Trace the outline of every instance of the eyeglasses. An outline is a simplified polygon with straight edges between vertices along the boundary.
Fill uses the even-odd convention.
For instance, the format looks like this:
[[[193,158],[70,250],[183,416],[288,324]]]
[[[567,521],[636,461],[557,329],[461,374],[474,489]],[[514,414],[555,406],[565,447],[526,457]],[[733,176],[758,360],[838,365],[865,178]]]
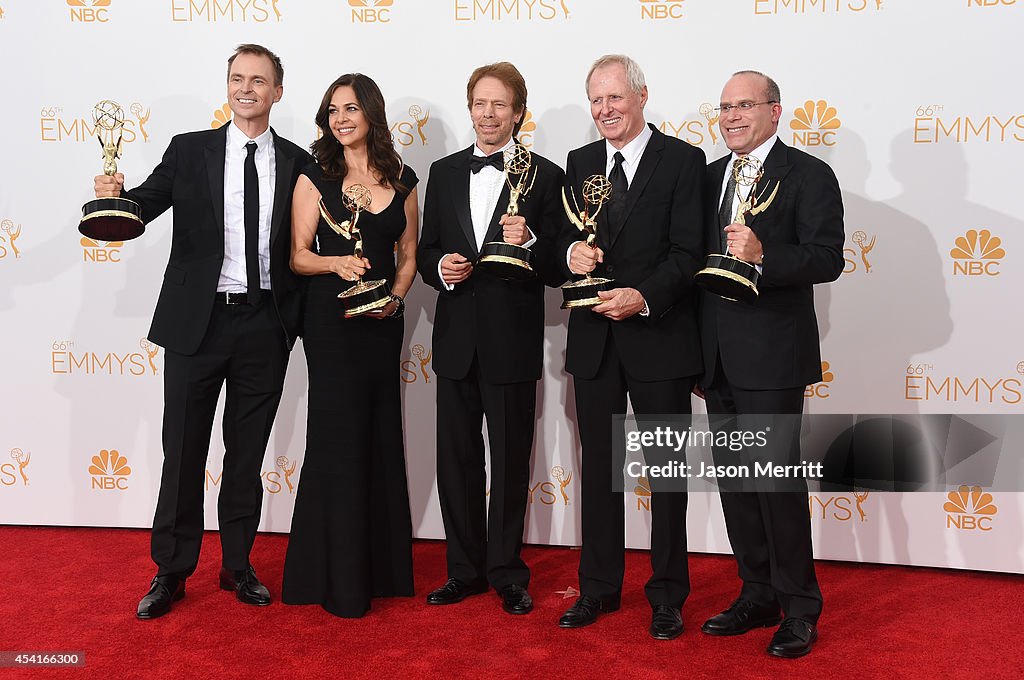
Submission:
[[[738,104],[723,104],[713,109],[716,113],[725,113],[727,114],[736,109],[739,109],[740,111],[747,112],[757,106],[765,104],[776,104],[780,102],[774,100],[767,100],[769,101],[757,102],[742,102]]]

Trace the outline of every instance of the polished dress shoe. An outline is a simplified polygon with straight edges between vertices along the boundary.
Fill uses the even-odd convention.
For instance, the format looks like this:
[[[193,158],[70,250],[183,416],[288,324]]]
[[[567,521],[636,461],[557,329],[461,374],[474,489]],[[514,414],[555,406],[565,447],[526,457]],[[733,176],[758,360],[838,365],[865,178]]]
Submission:
[[[153,579],[149,591],[140,601],[137,608],[137,619],[153,619],[161,616],[170,611],[172,602],[182,599],[185,595],[185,580],[172,575],[168,576],[158,576]]]
[[[533,600],[525,588],[515,584],[501,587],[498,592],[502,600],[502,606],[505,612],[515,615],[528,614],[533,610]]]
[[[710,618],[701,627],[702,632],[710,635],[723,636],[739,635],[760,627],[769,627],[777,625],[781,619],[777,605],[762,606],[743,598],[739,598],[731,604],[729,608],[721,613]]]
[[[618,610],[618,604],[611,604],[582,594],[576,601],[561,617],[558,624],[561,628],[580,628],[594,623],[601,613],[609,613]]]
[[[818,633],[815,625],[801,619],[793,618],[786,618],[779,627],[766,650],[768,654],[784,658],[798,658],[804,656],[810,652],[818,638]]]
[[[680,609],[669,605],[653,605],[652,620],[649,630],[649,633],[652,638],[659,640],[672,640],[678,637],[683,631],[683,624]]]
[[[427,604],[436,605],[443,605],[454,604],[460,602],[470,595],[480,594],[486,592],[487,588],[486,584],[470,584],[453,577],[447,580],[445,584],[429,593],[426,599]]]
[[[238,600],[244,603],[259,606],[269,605],[271,601],[269,590],[257,579],[254,569],[250,564],[245,570],[237,571],[222,568],[220,572],[220,586],[222,590],[234,590]]]

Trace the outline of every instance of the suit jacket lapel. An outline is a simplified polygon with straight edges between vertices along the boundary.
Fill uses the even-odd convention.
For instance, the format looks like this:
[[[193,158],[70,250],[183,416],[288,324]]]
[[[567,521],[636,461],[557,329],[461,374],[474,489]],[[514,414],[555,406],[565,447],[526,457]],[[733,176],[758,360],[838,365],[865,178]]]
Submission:
[[[469,185],[470,181],[469,158],[472,153],[472,146],[453,157],[450,167],[452,175],[452,187],[451,198],[460,225],[466,237],[475,259],[478,254],[476,239],[471,216],[469,200]]]
[[[730,165],[731,154],[712,163],[708,168],[706,192],[707,192],[706,205],[706,231],[708,238],[706,249],[711,253],[717,253],[721,252],[722,229],[719,223],[719,213],[722,199],[723,183],[725,179],[725,174]]]
[[[222,233],[224,229],[224,204],[225,182],[224,171],[226,151],[227,125],[231,125],[230,121],[218,130],[218,134],[212,135],[210,144],[205,148],[205,161],[211,195],[211,202],[214,209],[215,225]],[[220,242],[223,249],[223,238]]]
[[[788,148],[781,140],[777,140],[768,155],[763,164],[764,173],[756,188],[765,201],[770,197],[777,184],[781,182],[791,169],[788,157]],[[747,225],[751,226],[757,222],[764,213],[760,213],[747,218]],[[773,207],[768,207],[765,212],[770,212]],[[775,200],[779,200],[777,195]],[[779,190],[781,191],[781,184]]]
[[[626,202],[619,223],[611,225],[610,244],[614,244],[620,233],[632,210],[636,205],[646,185],[653,175],[657,166],[660,162],[663,149],[665,145],[664,135],[652,127],[653,133],[642,155],[638,166],[627,192]]]
[[[285,208],[289,203],[295,160],[284,148],[277,135],[271,127],[274,142],[275,152],[276,178],[271,223],[270,242],[274,243],[281,230],[281,226],[284,220],[286,212]]]

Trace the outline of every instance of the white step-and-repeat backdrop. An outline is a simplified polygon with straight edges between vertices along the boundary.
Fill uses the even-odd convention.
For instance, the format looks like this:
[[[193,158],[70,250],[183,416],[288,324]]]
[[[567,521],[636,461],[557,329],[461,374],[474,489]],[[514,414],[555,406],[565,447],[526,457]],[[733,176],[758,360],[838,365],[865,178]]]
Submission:
[[[743,67],[764,70],[781,83],[785,116],[779,131],[784,141],[828,160],[841,180],[847,213],[846,270],[836,283],[816,289],[826,379],[806,390],[809,413],[1020,413],[1024,408],[1024,323],[1017,298],[1024,276],[1024,248],[1019,185],[1024,123],[1024,96],[1008,55],[1024,16],[1022,0],[143,0],[0,0],[0,62],[4,67],[0,201],[0,362],[0,523],[148,527],[159,483],[162,351],[145,340],[170,243],[169,214],[150,225],[144,238],[124,243],[92,242],[77,234],[78,211],[102,165],[90,111],[100,98],[120,101],[127,115],[122,169],[133,187],[155,166],[172,134],[220,125],[226,120],[225,61],[239,42],[259,42],[278,52],[286,65],[285,96],[272,112],[274,129],[303,146],[314,138],[313,115],[326,86],[341,72],[362,71],[376,79],[386,96],[395,144],[424,181],[431,161],[471,144],[473,137],[465,102],[465,82],[474,66],[507,58],[526,75],[531,97],[523,138],[537,152],[563,164],[567,151],[596,138],[582,83],[591,61],[604,52],[627,52],[645,68],[650,90],[647,120],[717,158],[725,153],[712,112],[728,74]],[[1003,491],[963,502],[942,494],[813,494],[809,501],[819,558],[1024,572],[1024,496]],[[549,290],[546,349],[527,527],[528,542],[573,545],[579,541],[579,449],[570,381],[563,370],[566,316]],[[434,483],[434,378],[431,368],[434,291],[418,283],[410,295],[402,367],[410,490],[417,536],[443,537]],[[301,349],[296,349],[264,470],[264,530],[287,532],[304,449],[306,371]],[[729,552],[717,495],[693,494],[688,519],[692,550]],[[629,546],[647,547],[649,492],[641,486],[625,496]],[[216,429],[207,470],[207,525],[214,529],[223,447]]]

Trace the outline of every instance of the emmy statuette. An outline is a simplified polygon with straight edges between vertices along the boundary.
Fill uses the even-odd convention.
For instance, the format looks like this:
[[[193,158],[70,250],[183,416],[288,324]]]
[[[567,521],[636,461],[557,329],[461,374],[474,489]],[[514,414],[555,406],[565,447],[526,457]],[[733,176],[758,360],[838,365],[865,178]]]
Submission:
[[[586,245],[591,248],[596,248],[597,217],[602,207],[611,198],[612,188],[610,181],[603,175],[592,175],[585,180],[582,187],[584,205],[581,211],[573,194],[574,209],[570,207],[563,188],[562,195],[563,206],[567,216],[580,231],[586,234]],[[561,287],[563,298],[562,309],[585,308],[593,307],[601,303],[597,292],[611,290],[615,280],[602,277],[592,277],[588,271],[583,278],[566,284]]]
[[[141,217],[141,208],[136,202],[120,197],[106,197],[92,200],[84,204],[82,211],[83,216],[79,226],[80,233],[89,238],[101,241],[123,241],[133,239],[145,232],[145,226]],[[103,150],[104,166],[103,171],[106,176],[113,176],[117,171],[117,159],[121,157],[123,140],[124,112],[120,105],[110,100],[103,100],[95,105],[92,116],[97,132],[97,137]]]
[[[501,241],[484,243],[476,266],[505,280],[520,280],[536,276],[532,266],[533,255],[529,248]],[[517,143],[506,152],[504,160],[505,178],[510,190],[506,215],[517,216],[519,211],[519,201],[529,193],[536,179],[537,171],[532,165],[532,154],[524,147]],[[517,180],[513,181],[513,176],[518,176]]]

